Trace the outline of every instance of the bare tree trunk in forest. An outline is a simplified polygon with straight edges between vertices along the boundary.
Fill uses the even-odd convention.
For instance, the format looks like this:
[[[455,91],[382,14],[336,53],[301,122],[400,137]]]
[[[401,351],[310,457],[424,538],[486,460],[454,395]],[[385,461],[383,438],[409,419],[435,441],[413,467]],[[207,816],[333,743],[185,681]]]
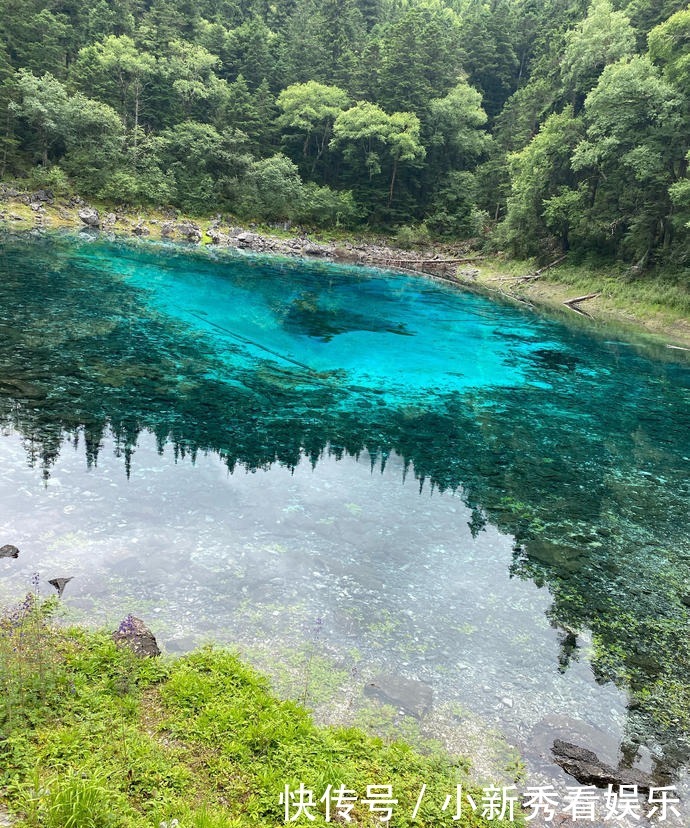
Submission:
[[[392,203],[393,197],[394,187],[396,178],[397,170],[397,165],[398,163],[397,158],[394,161],[391,180],[389,192],[388,207],[390,207]]]
[[[135,84],[135,101],[134,124],[134,131],[133,146],[136,154],[137,145],[138,141],[138,127],[139,115],[140,93],[140,85],[138,81]]]

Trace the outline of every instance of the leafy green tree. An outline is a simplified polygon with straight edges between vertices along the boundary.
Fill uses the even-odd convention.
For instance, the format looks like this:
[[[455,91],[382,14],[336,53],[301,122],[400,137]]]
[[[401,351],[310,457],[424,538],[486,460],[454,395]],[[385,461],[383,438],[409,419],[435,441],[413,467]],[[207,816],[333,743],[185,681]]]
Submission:
[[[524,149],[509,156],[511,179],[511,190],[507,205],[507,214],[501,229],[501,237],[516,255],[541,254],[549,246],[551,234],[544,220],[545,203],[553,196],[575,185],[576,181],[570,163],[573,150],[582,138],[583,128],[581,120],[574,116],[570,108],[561,113],[549,116],[535,136]]]
[[[94,194],[100,189],[110,171],[117,165],[122,146],[124,131],[121,119],[113,109],[105,104],[87,98],[79,92],[71,96],[63,84],[48,73],[39,79],[28,71],[19,70],[16,82],[19,98],[10,105],[17,118],[31,127],[30,135],[45,167],[52,161],[60,161],[65,171],[70,174],[80,190],[86,194]]]
[[[177,125],[163,132],[158,142],[157,154],[161,165],[174,180],[174,191],[170,195],[181,208],[196,214],[207,213],[217,208],[225,199],[228,193],[250,168],[253,159],[244,151],[242,138],[237,133],[221,134],[209,124],[188,121]]]
[[[243,182],[239,197],[238,212],[244,216],[274,221],[290,219],[301,208],[303,193],[303,185],[296,165],[284,155],[278,153],[272,157],[256,161],[252,163]]]
[[[196,104],[207,101],[211,96],[218,81],[214,71],[220,64],[220,59],[200,45],[184,41],[175,40],[169,44],[168,53],[161,66],[161,73],[165,75],[180,103],[185,116],[189,118]]]
[[[126,125],[131,124],[133,145],[135,152],[139,139],[142,104],[146,88],[151,82],[158,69],[158,65],[154,56],[145,51],[140,51],[130,36],[107,36],[103,41],[84,48],[80,52],[72,74],[74,81],[92,96],[105,101],[118,110]]]
[[[418,116],[425,112],[430,100],[446,94],[458,80],[462,69],[460,48],[461,38],[461,28],[458,16],[439,0],[420,0],[408,8],[398,21],[382,32],[380,39],[380,66],[377,79],[378,83],[377,101],[389,111],[401,110],[415,112]]]
[[[678,12],[650,32],[648,38],[648,51],[650,59],[656,64],[662,67],[665,77],[685,95],[690,97],[690,7]]]
[[[441,169],[465,169],[475,165],[477,161],[488,149],[490,138],[484,128],[487,122],[487,115],[482,106],[482,95],[465,81],[461,81],[452,88],[445,97],[432,99],[429,104],[428,126],[429,138],[428,142],[429,160]]]
[[[136,148],[131,144],[126,143],[119,157],[119,167],[110,171],[98,196],[112,202],[134,206],[151,204],[160,206],[172,204],[176,195],[174,178],[168,171],[163,170],[160,155],[160,138],[143,133]]]
[[[586,18],[566,35],[566,41],[563,59],[563,85],[576,105],[576,111],[580,108],[586,94],[595,84],[605,66],[633,53],[635,46],[635,36],[628,17],[621,11],[614,11],[611,0],[592,0]]]
[[[282,91],[276,101],[281,113],[276,122],[277,126],[300,140],[302,158],[310,161],[310,170],[312,174],[327,148],[332,135],[333,126],[338,115],[348,107],[349,98],[346,92],[338,87],[321,84],[313,81],[302,84],[293,84]]]
[[[59,142],[63,143],[68,129],[69,97],[66,89],[62,83],[48,72],[40,79],[27,70],[21,69],[17,72],[16,85],[19,95],[19,101],[10,103],[10,109],[20,119],[29,126],[31,131],[27,141],[34,144],[43,166],[48,167],[51,152]]]
[[[392,202],[398,169],[400,162],[416,162],[425,157],[425,150],[420,141],[420,121],[414,113],[406,112],[397,112],[389,115],[376,105],[369,102],[361,102],[338,115],[333,128],[334,136],[331,142],[332,146],[342,147],[345,158],[353,164],[363,163],[371,179],[382,171],[382,161],[384,157],[390,162],[391,174],[388,189],[388,207]]]
[[[657,243],[666,248],[671,242],[672,228],[668,190],[676,178],[680,163],[687,149],[679,113],[679,101],[677,93],[645,56],[635,56],[607,67],[585,102],[586,137],[576,146],[572,161],[573,170],[587,174],[591,192],[589,216],[592,243],[602,243],[602,236],[610,238],[624,256],[637,258],[639,266],[647,264]]]
[[[344,191],[337,191],[325,186],[319,186],[311,181],[303,186],[299,207],[294,216],[296,220],[313,225],[337,227],[352,227],[360,215],[352,192],[348,190]]]

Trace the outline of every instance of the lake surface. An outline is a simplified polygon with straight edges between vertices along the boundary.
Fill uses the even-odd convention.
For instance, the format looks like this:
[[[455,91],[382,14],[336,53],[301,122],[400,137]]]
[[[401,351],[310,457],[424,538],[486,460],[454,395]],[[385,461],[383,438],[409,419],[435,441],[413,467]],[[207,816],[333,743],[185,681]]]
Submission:
[[[359,695],[358,681],[381,672],[423,682],[434,688],[434,709],[453,711],[459,735],[476,722],[514,743],[529,759],[527,784],[559,776],[548,755],[554,735],[578,740],[612,763],[634,764],[687,788],[690,756],[690,485],[690,364],[684,354],[543,316],[422,279],[383,271],[87,237],[4,236],[0,243],[0,541],[21,547],[19,560],[0,560],[0,596],[19,597],[35,570],[44,578],[73,575],[64,597],[70,611],[114,626],[127,611],[145,617],[171,652],[211,639],[269,652],[276,661],[304,648],[331,661]]]

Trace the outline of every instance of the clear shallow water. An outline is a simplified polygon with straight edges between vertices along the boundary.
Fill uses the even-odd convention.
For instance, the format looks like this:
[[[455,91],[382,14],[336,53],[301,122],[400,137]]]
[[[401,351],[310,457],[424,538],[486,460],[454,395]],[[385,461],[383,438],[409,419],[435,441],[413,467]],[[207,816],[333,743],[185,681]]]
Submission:
[[[619,746],[639,763],[685,778],[690,748],[688,459],[690,455],[690,370],[682,354],[636,348],[503,305],[399,274],[282,260],[210,255],[171,248],[90,240],[7,237],[0,256],[0,414],[6,433],[0,441],[0,531],[23,550],[19,561],[0,561],[5,591],[20,591],[32,571],[79,576],[69,585],[69,602],[114,621],[130,609],[153,620],[173,650],[205,637],[296,646],[311,638],[315,618],[324,618],[319,646],[342,660],[407,676],[432,684],[438,701],[455,701],[503,731],[537,761],[543,739],[560,726],[590,735],[591,747],[614,763]]]

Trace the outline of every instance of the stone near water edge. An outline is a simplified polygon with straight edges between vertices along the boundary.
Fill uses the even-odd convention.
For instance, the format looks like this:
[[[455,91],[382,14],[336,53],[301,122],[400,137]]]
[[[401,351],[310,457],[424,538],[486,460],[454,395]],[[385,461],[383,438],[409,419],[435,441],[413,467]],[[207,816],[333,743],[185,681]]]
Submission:
[[[100,217],[98,212],[96,209],[87,207],[79,211],[79,217],[82,222],[89,227],[98,228],[100,227]]]
[[[606,788],[610,785],[617,787],[621,785],[636,785],[640,793],[649,793],[650,788],[655,786],[656,782],[650,775],[633,768],[615,768],[599,760],[596,754],[589,750],[556,738],[553,743],[552,752],[556,763],[582,784]]]
[[[181,222],[176,225],[176,231],[188,241],[197,243],[201,241],[202,237],[202,232],[199,226],[191,222]]]
[[[431,710],[433,702],[433,691],[431,687],[423,682],[389,674],[380,674],[364,686],[364,695],[375,698],[382,702],[403,710],[407,713],[417,718],[421,718]]]
[[[307,242],[302,245],[302,254],[310,256],[324,256],[330,253],[328,249],[320,245],[315,244],[310,242]]]
[[[19,555],[19,551],[17,547],[11,544],[7,544],[0,547],[0,558],[17,558]]]
[[[252,233],[248,232],[243,232],[238,235],[236,240],[238,247],[251,248],[257,243],[260,238],[257,234]]]
[[[128,615],[120,624],[117,630],[113,633],[112,638],[116,644],[129,647],[140,658],[160,656],[161,652],[158,646],[154,635],[141,619]]]

